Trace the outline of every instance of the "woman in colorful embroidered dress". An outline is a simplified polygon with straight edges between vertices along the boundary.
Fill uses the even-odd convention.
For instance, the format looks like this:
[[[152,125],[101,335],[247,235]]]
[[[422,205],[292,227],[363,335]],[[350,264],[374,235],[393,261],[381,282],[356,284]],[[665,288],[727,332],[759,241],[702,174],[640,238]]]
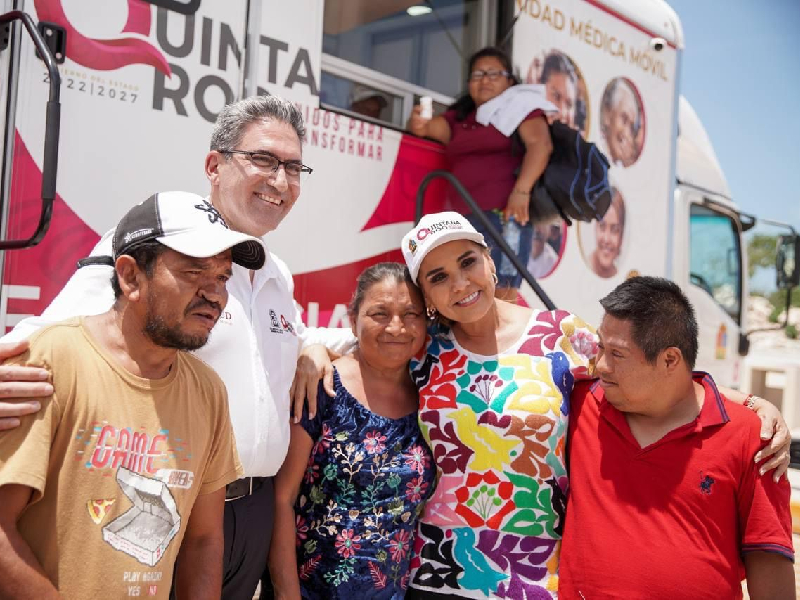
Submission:
[[[402,248],[409,270],[422,289],[429,314],[439,319],[423,351],[411,363],[412,375],[420,391],[419,423],[434,454],[438,475],[437,487],[420,520],[408,598],[548,598],[556,595],[558,557],[567,489],[564,450],[570,395],[575,376],[584,373],[597,348],[594,332],[581,320],[565,311],[536,311],[495,299],[496,270],[482,237],[459,213],[428,214],[403,240]]]
[[[349,314],[358,343],[355,353],[333,361],[335,398],[328,397],[320,383],[315,418],[309,418],[306,410],[300,423],[293,425],[289,453],[275,480],[276,510],[269,565],[276,598],[402,598],[408,583],[409,566],[417,516],[435,484],[432,458],[417,423],[418,394],[408,370],[409,359],[421,350],[425,340],[424,304],[405,267],[396,263],[381,263],[366,270],[359,278]]]

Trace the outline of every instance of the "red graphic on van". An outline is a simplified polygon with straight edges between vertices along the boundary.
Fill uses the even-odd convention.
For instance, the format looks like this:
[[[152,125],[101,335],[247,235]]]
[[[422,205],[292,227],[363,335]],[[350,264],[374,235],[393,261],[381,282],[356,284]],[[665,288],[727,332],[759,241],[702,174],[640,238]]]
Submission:
[[[171,69],[163,54],[148,42],[138,37],[120,37],[112,39],[97,39],[86,37],[76,30],[66,17],[60,0],[34,0],[34,4],[39,20],[54,23],[66,29],[66,55],[76,63],[91,69],[103,71],[113,70],[132,64],[146,64],[154,67],[166,75],[171,77]],[[143,0],[127,0],[128,8],[128,15],[126,23],[120,34],[130,34],[149,35],[151,23],[151,5]]]

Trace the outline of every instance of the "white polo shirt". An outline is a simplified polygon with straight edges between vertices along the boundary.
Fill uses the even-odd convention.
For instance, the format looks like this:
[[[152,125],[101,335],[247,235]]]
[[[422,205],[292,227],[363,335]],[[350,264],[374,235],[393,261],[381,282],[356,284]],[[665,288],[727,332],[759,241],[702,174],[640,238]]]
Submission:
[[[339,353],[349,350],[355,340],[348,329],[305,328],[293,295],[293,280],[285,263],[268,251],[265,266],[256,272],[251,285],[248,269],[235,265],[228,285],[229,299],[222,316],[214,328],[207,344],[194,353],[214,369],[226,384],[233,427],[240,459],[247,477],[273,476],[280,467],[288,450],[290,423],[290,405],[289,392],[301,346],[320,343]],[[92,265],[79,268],[41,316],[23,319],[2,341],[14,341],[25,338],[38,329],[74,316],[101,314],[110,309],[114,302],[110,279],[114,270],[111,266]],[[92,252],[92,256],[110,256],[113,230],[103,237]]]

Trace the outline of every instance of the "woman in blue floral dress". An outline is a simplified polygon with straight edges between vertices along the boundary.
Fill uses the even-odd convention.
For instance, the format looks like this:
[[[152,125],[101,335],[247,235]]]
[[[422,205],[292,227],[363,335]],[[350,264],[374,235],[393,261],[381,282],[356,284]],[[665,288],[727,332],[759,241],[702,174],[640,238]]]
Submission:
[[[403,265],[383,263],[369,268],[360,276],[349,313],[358,342],[357,351],[333,362],[335,398],[330,398],[320,384],[315,418],[309,418],[306,410],[300,423],[293,425],[289,453],[275,481],[276,513],[269,563],[276,598],[403,598],[407,585],[417,517],[433,489],[435,472],[430,452],[419,429],[417,417],[418,395],[407,366],[410,358],[421,350],[425,340],[424,303]]]

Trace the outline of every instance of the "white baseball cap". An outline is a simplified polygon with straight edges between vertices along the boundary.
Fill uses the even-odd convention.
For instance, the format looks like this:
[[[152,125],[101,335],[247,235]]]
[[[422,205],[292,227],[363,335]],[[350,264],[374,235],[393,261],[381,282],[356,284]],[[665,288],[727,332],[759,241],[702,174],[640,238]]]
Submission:
[[[356,84],[354,86],[350,96],[350,103],[352,104],[370,98],[377,98],[383,107],[388,106],[388,101],[386,97],[382,92],[372,88]]]
[[[258,238],[230,229],[219,212],[205,198],[189,192],[173,191],[157,193],[131,209],[118,223],[112,241],[114,260],[142,242],[154,240],[181,254],[197,258],[212,257],[228,249],[232,249],[232,261],[246,268],[257,270],[264,265],[266,254],[263,242]]]
[[[423,260],[428,253],[435,248],[448,242],[461,239],[470,240],[482,246],[487,247],[483,235],[479,233],[463,215],[455,212],[443,212],[425,215],[416,226],[403,237],[401,249],[405,261],[413,280],[417,281],[420,267]]]

